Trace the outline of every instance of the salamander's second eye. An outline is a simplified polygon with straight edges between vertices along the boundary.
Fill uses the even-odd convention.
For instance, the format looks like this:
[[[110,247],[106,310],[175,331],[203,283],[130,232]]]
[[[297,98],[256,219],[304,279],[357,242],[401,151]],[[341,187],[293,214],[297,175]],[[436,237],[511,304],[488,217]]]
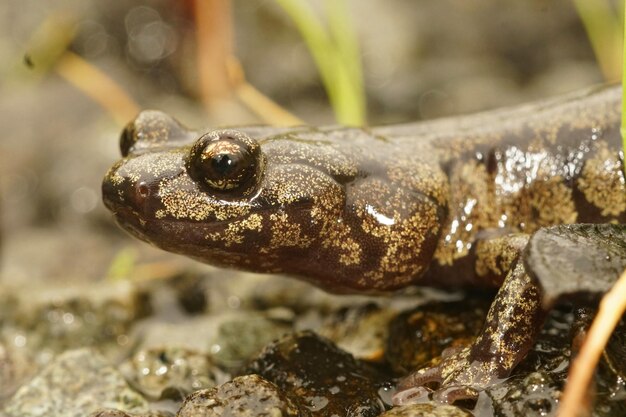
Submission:
[[[190,152],[187,164],[188,173],[195,181],[202,182],[213,189],[222,191],[240,189],[246,192],[251,188],[252,180],[259,172],[261,159],[259,145],[253,140],[240,132],[232,131],[220,131],[209,133],[203,136],[195,143]]]

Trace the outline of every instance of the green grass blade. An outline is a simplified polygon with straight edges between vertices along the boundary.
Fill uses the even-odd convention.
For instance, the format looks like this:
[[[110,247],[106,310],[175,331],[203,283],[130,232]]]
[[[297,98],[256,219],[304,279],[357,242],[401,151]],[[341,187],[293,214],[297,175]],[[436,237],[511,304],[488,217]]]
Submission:
[[[290,17],[304,40],[315,62],[332,104],[336,95],[333,88],[332,76],[334,64],[333,65],[334,58],[332,52],[332,43],[323,25],[319,20],[310,6],[302,1],[296,0],[275,0]]]
[[[335,4],[327,3],[327,9],[329,15],[331,30],[330,35],[308,2],[301,0],[275,0],[290,17],[303,38],[314,60],[334,111],[337,119],[340,123],[350,125],[363,125],[365,117],[365,103],[358,45],[352,31],[345,5],[345,0],[334,0]]]
[[[329,30],[336,47],[336,56],[342,69],[341,76],[337,81],[342,88],[342,101],[343,115],[347,116],[345,122],[354,125],[362,125],[365,121],[365,95],[359,46],[349,14],[346,0],[325,0],[325,8],[329,24]]]
[[[607,81],[617,81],[620,77],[620,58],[616,51],[620,50],[621,36],[621,30],[619,18],[619,14],[612,6],[609,0],[574,0],[574,4],[584,27],[595,54],[596,58],[604,76]]]

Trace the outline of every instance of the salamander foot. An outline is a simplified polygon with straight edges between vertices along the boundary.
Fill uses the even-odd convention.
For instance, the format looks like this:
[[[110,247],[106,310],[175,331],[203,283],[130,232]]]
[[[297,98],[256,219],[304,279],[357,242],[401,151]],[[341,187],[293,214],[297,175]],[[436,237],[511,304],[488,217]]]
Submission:
[[[401,405],[421,402],[425,402],[431,399],[439,403],[448,404],[463,400],[476,401],[479,392],[501,380],[499,375],[502,371],[502,367],[498,365],[498,361],[482,362],[471,359],[471,346],[452,352],[444,352],[440,363],[435,366],[421,369],[404,378],[397,386],[398,392],[393,396],[394,405]]]

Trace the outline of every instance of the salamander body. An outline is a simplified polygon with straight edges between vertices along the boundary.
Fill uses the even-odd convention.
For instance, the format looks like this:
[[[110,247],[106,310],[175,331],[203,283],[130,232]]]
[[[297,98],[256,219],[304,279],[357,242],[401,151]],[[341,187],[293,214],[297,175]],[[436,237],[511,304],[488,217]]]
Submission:
[[[566,223],[626,222],[626,190],[619,128],[621,90],[614,87],[592,89],[556,99],[487,113],[421,123],[373,128],[287,128],[249,127],[199,132],[188,131],[166,114],[146,110],[125,128],[121,141],[123,158],[110,169],[103,182],[104,203],[115,215],[118,224],[137,237],[166,250],[220,266],[297,276],[333,292],[382,292],[417,284],[452,288],[471,287],[501,287],[483,334],[470,349],[411,379],[411,385],[422,385],[432,376],[446,387],[484,387],[475,363],[485,364],[482,370],[496,378],[507,374],[527,350],[534,333],[527,328],[541,323],[538,288],[516,261],[530,234],[542,226]],[[507,319],[493,309],[497,304],[518,305]],[[508,321],[510,326],[497,326],[489,320]],[[528,333],[521,342],[514,336],[521,331]],[[503,365],[502,357],[512,358]]]

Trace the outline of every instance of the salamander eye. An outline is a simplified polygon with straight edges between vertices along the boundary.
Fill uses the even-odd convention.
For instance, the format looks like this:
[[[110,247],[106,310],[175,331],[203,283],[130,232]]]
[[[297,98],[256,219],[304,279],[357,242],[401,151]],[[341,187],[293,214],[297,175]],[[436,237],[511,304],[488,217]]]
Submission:
[[[260,172],[261,164],[261,153],[258,143],[240,132],[234,131],[217,131],[206,134],[199,139],[191,149],[187,163],[187,169],[189,174],[195,181],[202,182],[213,189],[221,191],[243,189],[244,194],[251,190],[251,179]]]

